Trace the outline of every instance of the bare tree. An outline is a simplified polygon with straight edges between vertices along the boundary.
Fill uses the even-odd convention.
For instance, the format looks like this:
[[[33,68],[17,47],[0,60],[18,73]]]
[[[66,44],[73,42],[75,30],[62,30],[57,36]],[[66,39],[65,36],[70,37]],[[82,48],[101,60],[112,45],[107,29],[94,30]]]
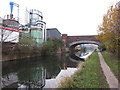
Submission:
[[[6,42],[17,42],[19,37],[17,36],[19,36],[19,32],[16,32],[3,29],[0,29],[0,39],[1,43]]]

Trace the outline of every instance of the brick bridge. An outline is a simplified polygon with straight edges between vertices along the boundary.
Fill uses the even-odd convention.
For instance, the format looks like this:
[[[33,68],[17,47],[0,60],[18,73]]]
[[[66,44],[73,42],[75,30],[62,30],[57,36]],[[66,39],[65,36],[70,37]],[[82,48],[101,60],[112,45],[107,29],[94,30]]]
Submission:
[[[96,39],[96,36],[98,35],[92,35],[78,36],[67,36],[67,34],[62,34],[62,40],[64,41],[65,45],[65,46],[69,47],[73,46],[74,47],[79,44],[83,44],[81,43],[85,44],[86,43],[90,43],[93,44],[91,43],[99,45],[100,43],[100,41]]]

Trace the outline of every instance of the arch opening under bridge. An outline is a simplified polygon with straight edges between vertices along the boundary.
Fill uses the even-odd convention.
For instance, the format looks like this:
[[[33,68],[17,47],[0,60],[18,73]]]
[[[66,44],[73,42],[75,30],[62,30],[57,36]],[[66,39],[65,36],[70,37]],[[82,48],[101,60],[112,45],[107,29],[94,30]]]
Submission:
[[[78,45],[83,44],[94,44],[99,46],[100,44],[100,42],[95,41],[91,41],[88,40],[84,41],[79,41],[73,42],[69,44],[69,48],[74,48]]]

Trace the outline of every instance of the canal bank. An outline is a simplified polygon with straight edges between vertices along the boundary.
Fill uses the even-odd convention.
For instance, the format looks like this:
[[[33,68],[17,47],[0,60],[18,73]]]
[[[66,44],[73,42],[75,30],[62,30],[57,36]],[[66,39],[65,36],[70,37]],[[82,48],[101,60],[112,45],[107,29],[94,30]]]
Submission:
[[[66,77],[70,77],[78,70],[78,66],[82,66],[84,62],[82,58],[82,61],[80,58],[78,59],[75,58],[70,56],[72,54],[67,54],[61,55],[61,54],[59,55],[50,55],[46,57],[46,56],[35,57],[22,59],[9,61],[6,61],[1,64],[3,64],[2,69],[3,69],[2,82],[4,88],[8,87],[17,88],[15,87],[21,88],[21,86],[26,86],[26,87],[30,86],[31,88],[32,86],[36,87],[37,87],[42,84],[38,83],[41,82],[43,75],[42,73],[46,72],[46,76],[45,81],[46,81],[44,89],[45,88],[57,88],[62,80]],[[87,57],[92,54],[92,52],[88,54],[87,55],[86,57]],[[80,53],[81,55],[85,55],[87,54]],[[31,85],[31,84],[35,84],[33,85],[31,86]],[[85,62],[87,61],[86,59]],[[76,55],[75,57],[77,57]],[[52,83],[52,87],[51,85]],[[89,50],[88,51],[89,53]],[[57,83],[54,83],[55,82]]]
[[[10,56],[12,55],[8,55],[6,56],[2,56],[2,60],[0,60],[1,61],[3,62],[6,61],[18,60],[28,58],[37,57],[42,55],[38,55],[36,56],[37,55],[31,56],[33,55],[24,56],[26,55],[21,56],[17,55],[14,55]]]
[[[109,86],[109,88],[117,88],[115,89],[120,88],[119,85],[119,81],[118,80],[113,73],[110,68],[106,63],[101,53],[99,51],[98,54],[100,60],[100,64],[102,68],[102,70],[106,78],[106,80]]]
[[[44,43],[38,46],[34,45],[36,46],[32,46],[31,44],[14,44],[16,45],[12,44],[13,45],[9,44],[5,44],[3,48],[2,49],[2,61],[11,60],[17,60],[22,59],[35,57],[42,56],[48,56],[56,54],[62,54],[62,53],[64,50],[62,44],[63,46],[63,43],[61,39],[53,38],[55,39],[50,39],[48,40]],[[28,38],[27,41],[29,41]]]
[[[78,70],[81,70],[84,64],[84,61],[79,61],[79,63],[77,67],[75,68],[66,67],[68,68],[66,69],[61,70],[59,74],[58,73],[57,77],[51,79],[47,79],[46,82],[44,89],[47,88],[57,88],[61,86],[59,85],[63,85],[61,84],[67,80],[67,79],[72,77],[74,74],[78,72]],[[93,52],[94,51],[90,52],[85,56],[81,57],[84,58],[85,61],[90,57]]]
[[[101,68],[97,52],[93,53],[90,57],[91,58],[88,58],[82,66],[82,67],[78,69],[76,73],[71,77],[68,77],[66,78],[62,81],[60,86],[58,87],[61,88],[109,88],[109,87],[106,81],[105,77]]]
[[[4,61],[17,60],[29,58],[39,57],[42,56],[40,57],[44,56],[41,51],[40,49],[39,52],[40,53],[34,53],[29,55],[21,54],[23,55],[18,54],[14,54],[10,55],[12,54],[8,55],[2,55],[1,53],[1,57],[2,57],[0,61]],[[62,54],[62,49],[60,48],[58,48],[57,52],[55,54],[57,55]],[[47,56],[51,56],[49,55],[44,55]],[[34,50],[34,52],[35,52],[35,51]]]
[[[101,53],[103,56],[105,61],[110,68],[111,70],[119,81],[120,83],[120,74],[118,74],[120,70],[119,65],[120,67],[120,63],[119,56],[118,58],[116,54],[113,54],[107,51],[105,51]]]
[[[111,70],[110,68],[105,61],[101,53],[102,52],[98,52],[98,56],[97,53],[93,53],[93,55],[91,55],[89,59],[84,63],[81,69],[76,72],[73,76],[69,78],[69,77],[66,78],[62,81],[60,86],[58,87],[61,88],[107,88],[114,89],[118,90],[120,88],[119,84],[120,85],[118,80],[119,78],[117,79],[114,74]],[[99,59],[99,63],[98,61]],[[108,59],[108,56],[107,57]]]

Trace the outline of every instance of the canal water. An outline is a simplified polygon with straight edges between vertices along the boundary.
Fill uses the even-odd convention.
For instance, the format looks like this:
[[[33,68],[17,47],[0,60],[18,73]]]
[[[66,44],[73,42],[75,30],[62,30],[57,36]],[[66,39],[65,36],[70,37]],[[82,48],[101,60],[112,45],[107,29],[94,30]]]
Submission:
[[[84,54],[80,52],[78,54],[78,52],[76,53],[69,54],[63,55],[56,55],[40,57],[29,58],[16,60],[6,61],[2,62],[2,88],[17,88],[23,85],[31,87],[44,87],[46,78],[47,79],[51,79],[54,78],[59,74],[61,70],[64,70],[68,68],[76,68],[80,62],[84,61],[84,60],[79,58],[79,56],[86,55],[87,53],[88,52],[84,52]],[[31,85],[33,86],[30,86]]]
[[[36,84],[39,80],[40,81],[45,78],[48,79],[55,78],[59,73],[62,69],[67,69],[67,67],[77,68],[76,67],[78,66],[79,62],[80,61],[76,62],[75,62],[71,60],[70,59],[69,55],[62,55],[64,56],[58,55],[52,55],[54,56],[39,57],[23,59],[19,60],[5,61],[2,63],[2,81],[3,87],[18,87],[18,85],[24,84],[28,82],[28,83],[32,82],[36,82]],[[46,75],[46,77],[42,76],[45,75]]]

